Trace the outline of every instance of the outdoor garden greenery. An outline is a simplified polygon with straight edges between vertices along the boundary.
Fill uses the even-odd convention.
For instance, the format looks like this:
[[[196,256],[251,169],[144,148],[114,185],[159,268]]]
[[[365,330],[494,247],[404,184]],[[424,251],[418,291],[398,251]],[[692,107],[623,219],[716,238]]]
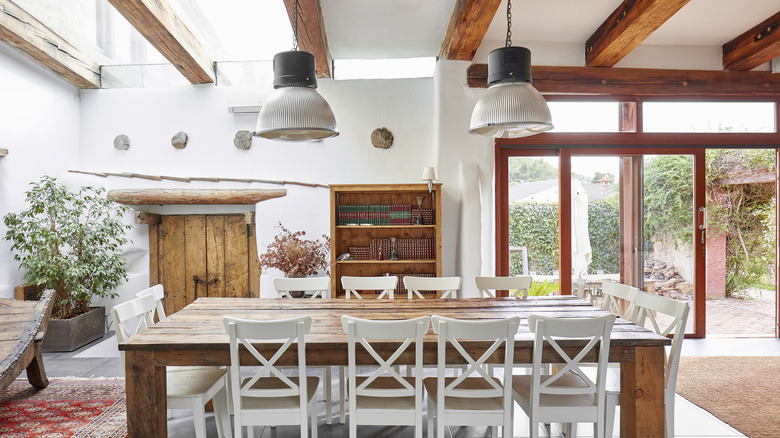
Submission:
[[[120,254],[122,247],[129,242],[125,237],[126,231],[132,226],[122,223],[122,217],[127,208],[107,199],[103,188],[83,187],[74,192],[57,182],[55,178],[44,176],[40,181],[31,183],[32,188],[26,192],[27,209],[16,213],[9,213],[3,219],[7,229],[5,239],[10,241],[15,260],[20,261],[20,267],[25,270],[24,279],[28,284],[39,285],[55,290],[53,318],[67,319],[88,312],[90,299],[94,296],[103,297],[114,297],[116,288],[122,280],[126,280],[126,259]]]

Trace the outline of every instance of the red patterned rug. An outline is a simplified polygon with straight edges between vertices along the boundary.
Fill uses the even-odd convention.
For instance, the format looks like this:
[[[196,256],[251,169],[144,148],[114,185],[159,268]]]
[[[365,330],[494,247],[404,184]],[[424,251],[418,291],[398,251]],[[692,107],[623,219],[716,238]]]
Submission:
[[[88,437],[123,438],[127,435],[124,379],[51,379],[48,387],[40,390],[32,387],[27,381],[21,379],[14,382],[4,390],[0,391],[0,438],[19,438],[36,437],[53,438]]]

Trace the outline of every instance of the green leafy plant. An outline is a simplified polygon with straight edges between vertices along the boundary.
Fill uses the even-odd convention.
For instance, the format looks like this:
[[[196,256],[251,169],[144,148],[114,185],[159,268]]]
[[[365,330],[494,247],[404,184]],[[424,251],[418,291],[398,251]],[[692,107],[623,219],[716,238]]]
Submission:
[[[132,227],[122,223],[122,215],[128,209],[107,198],[103,188],[83,187],[75,192],[58,183],[55,178],[44,176],[40,181],[31,183],[32,188],[26,192],[27,209],[17,213],[8,213],[3,219],[7,231],[4,238],[10,242],[14,257],[26,271],[24,278],[28,284],[39,285],[55,291],[54,307],[52,313],[53,318],[68,319],[89,311],[89,303],[92,297],[116,297],[115,289],[122,280],[126,280],[126,260],[120,254],[121,248],[129,242],[125,237],[126,231]]]
[[[550,282],[547,280],[543,280],[542,282],[534,281],[532,282],[528,295],[531,296],[545,296],[550,294],[554,292],[559,289],[559,284],[554,282]]]

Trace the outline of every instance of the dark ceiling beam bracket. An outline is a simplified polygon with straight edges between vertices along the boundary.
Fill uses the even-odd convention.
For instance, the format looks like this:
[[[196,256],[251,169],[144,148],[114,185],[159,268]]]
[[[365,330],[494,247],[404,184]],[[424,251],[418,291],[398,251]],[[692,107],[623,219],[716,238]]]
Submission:
[[[586,65],[593,67],[611,67],[621,60],[691,0],[624,0],[622,4],[609,16],[586,42]]]
[[[165,0],[108,0],[112,5],[183,75],[193,84],[215,83],[215,76],[213,62],[204,48]]]
[[[327,42],[327,37],[323,23],[321,9],[319,0],[298,0],[301,9],[299,13],[298,36],[298,42],[300,50],[308,52],[315,56],[316,64],[316,72],[318,78],[331,78],[332,74],[331,67],[332,59]],[[294,15],[293,11],[295,0],[283,0],[292,26],[294,27]]]
[[[444,41],[439,55],[439,59],[471,61],[480,45],[502,0],[458,0],[455,5]]]
[[[50,29],[30,14],[10,0],[0,0],[0,40],[16,48],[29,58],[46,69],[51,71],[72,85],[80,89],[92,89],[100,87],[100,65]]]
[[[694,96],[732,95],[737,96],[780,96],[780,76],[767,71],[731,72],[727,71],[620,68],[532,66],[533,84],[540,92],[551,94],[577,94],[671,96],[687,95]],[[487,88],[487,64],[472,64],[467,71],[467,82],[469,87]]]
[[[728,70],[737,71],[744,71],[751,70],[780,55],[780,11],[771,17],[723,45],[723,67]]]

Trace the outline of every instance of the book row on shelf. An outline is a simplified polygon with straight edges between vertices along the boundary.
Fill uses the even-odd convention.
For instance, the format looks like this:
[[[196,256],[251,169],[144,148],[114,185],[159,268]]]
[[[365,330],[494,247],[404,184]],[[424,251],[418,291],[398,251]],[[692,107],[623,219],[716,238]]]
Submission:
[[[399,260],[426,260],[435,258],[434,239],[396,239],[395,243],[397,254]],[[393,248],[391,238],[383,239],[369,239],[369,247],[353,246],[349,246],[349,252],[352,260],[390,260]]]
[[[433,209],[416,209],[413,214],[412,205],[399,205],[384,204],[380,205],[337,205],[337,224],[342,226],[347,225],[414,225],[417,213],[422,217],[422,224],[427,225],[433,225]]]

